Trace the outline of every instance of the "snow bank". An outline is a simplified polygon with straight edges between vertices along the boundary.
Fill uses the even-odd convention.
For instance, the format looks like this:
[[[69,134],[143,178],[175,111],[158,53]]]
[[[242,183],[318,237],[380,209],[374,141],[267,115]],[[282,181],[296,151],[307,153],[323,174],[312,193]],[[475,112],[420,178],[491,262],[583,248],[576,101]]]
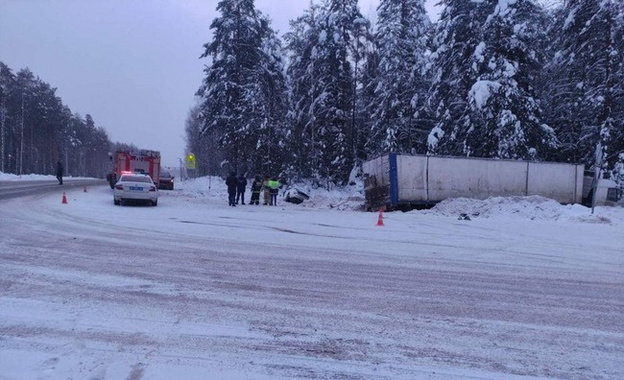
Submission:
[[[8,173],[4,173],[0,171],[0,181],[33,181],[52,180],[56,180],[56,176],[51,174],[50,175],[30,174],[17,175]],[[75,177],[67,175],[62,178],[85,179],[93,179],[88,177]]]
[[[591,209],[580,205],[562,205],[553,200],[539,196],[517,197],[494,197],[482,200],[464,198],[448,199],[438,204],[430,210],[420,211],[427,214],[450,217],[458,217],[462,214],[466,214],[471,218],[508,219],[551,220],[572,221],[591,223],[624,224],[624,209],[620,207],[596,207],[593,215]]]
[[[34,174],[18,175],[0,172],[0,181],[26,181],[47,180],[56,179],[55,175],[40,175]]]

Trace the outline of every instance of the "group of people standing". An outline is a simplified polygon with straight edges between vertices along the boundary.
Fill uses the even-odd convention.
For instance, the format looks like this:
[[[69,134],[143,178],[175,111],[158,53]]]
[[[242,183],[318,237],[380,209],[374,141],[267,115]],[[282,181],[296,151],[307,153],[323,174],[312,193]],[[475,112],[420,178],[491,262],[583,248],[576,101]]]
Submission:
[[[277,197],[281,184],[278,180],[270,179],[267,175],[263,179],[257,174],[251,184],[251,197],[249,203],[251,205],[260,205],[260,194],[264,191],[264,205],[277,205]],[[243,205],[245,205],[245,193],[248,182],[244,175],[237,176],[235,172],[231,172],[229,176],[226,179],[226,183],[228,195],[229,206],[235,207],[239,202]]]

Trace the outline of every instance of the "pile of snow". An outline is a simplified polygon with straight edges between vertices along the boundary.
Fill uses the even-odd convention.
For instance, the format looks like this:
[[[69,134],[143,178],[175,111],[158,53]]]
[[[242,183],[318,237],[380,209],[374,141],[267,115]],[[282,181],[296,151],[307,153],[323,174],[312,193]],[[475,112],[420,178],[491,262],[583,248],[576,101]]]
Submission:
[[[0,172],[0,181],[38,181],[51,180],[56,181],[56,176],[51,174],[50,175],[32,174],[25,174],[19,175],[7,173]],[[64,176],[62,178],[75,179],[94,179],[89,177]]]
[[[49,180],[56,180],[56,177],[53,175],[46,175],[32,174],[18,175],[0,172],[0,181],[26,181]]]
[[[529,196],[523,197],[516,196],[512,197],[494,197],[482,200],[464,198],[448,199],[439,203],[430,210],[421,211],[426,214],[458,218],[462,214],[466,214],[470,218],[488,218],[492,219],[501,218],[508,219],[553,220],[572,221],[592,223],[609,223],[620,224],[624,222],[624,209],[620,207],[596,207],[592,215],[591,209],[581,205],[562,205],[551,199],[539,196]]]

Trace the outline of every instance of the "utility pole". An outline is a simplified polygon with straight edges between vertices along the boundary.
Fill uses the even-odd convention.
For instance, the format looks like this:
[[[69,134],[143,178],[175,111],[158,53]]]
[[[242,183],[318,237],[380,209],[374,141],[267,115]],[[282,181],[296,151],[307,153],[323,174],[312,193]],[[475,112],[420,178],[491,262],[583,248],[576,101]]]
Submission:
[[[5,123],[6,117],[5,102],[3,95],[2,102],[0,106],[0,111],[2,114],[0,117],[0,171],[4,173],[5,172]]]
[[[598,187],[598,183],[600,179],[600,175],[602,163],[602,159],[603,151],[601,143],[597,143],[595,154],[594,171],[594,175],[592,195],[592,209],[591,213],[594,214],[594,210],[596,201],[596,194]]]
[[[18,175],[22,175],[23,165],[23,160],[24,138],[24,90],[22,87],[21,108],[21,121],[20,142],[20,149],[19,160]]]

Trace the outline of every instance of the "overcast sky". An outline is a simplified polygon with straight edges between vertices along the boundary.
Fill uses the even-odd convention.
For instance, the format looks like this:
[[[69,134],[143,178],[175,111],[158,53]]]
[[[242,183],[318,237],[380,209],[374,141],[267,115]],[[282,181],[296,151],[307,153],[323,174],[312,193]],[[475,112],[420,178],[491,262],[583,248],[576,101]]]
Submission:
[[[216,15],[217,0],[0,0],[0,60],[16,72],[26,67],[57,90],[57,94],[72,111],[82,115],[91,114],[98,126],[104,127],[112,141],[134,144],[140,148],[160,151],[165,165],[176,165],[185,153],[184,123],[189,110],[195,103],[194,93],[201,84],[205,60],[199,60],[204,44],[210,40],[210,23]],[[256,7],[273,19],[273,26],[281,35],[288,30],[288,21],[297,17],[309,6],[310,0],[255,0]],[[364,15],[373,19],[378,0],[360,0],[360,9]],[[435,0],[427,0],[429,9],[435,19]]]

